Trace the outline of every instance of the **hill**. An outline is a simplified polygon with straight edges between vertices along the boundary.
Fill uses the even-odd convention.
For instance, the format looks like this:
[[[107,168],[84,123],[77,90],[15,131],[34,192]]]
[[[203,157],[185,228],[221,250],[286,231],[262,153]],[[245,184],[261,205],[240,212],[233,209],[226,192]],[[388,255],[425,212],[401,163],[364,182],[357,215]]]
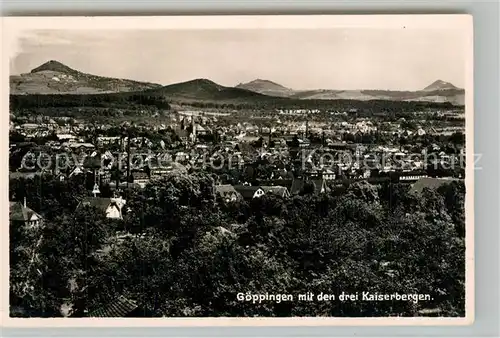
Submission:
[[[159,84],[148,83],[124,79],[105,77],[84,73],[74,69],[60,62],[54,60],[50,60],[27,73],[10,76],[10,93],[19,95],[32,94],[90,94],[139,91],[161,87]]]
[[[141,91],[112,93],[82,94],[38,94],[22,95],[10,94],[11,107],[15,109],[26,109],[35,107],[124,107],[128,105],[153,106],[163,109],[170,109],[170,103],[186,105],[204,105],[208,104],[220,106],[232,104],[236,107],[238,106],[253,107],[265,105],[269,102],[279,98],[268,96],[238,88],[225,87],[206,79],[197,79],[189,81]]]
[[[436,81],[424,88],[422,91],[428,91],[447,90],[460,90],[459,88],[448,82],[447,82],[440,80],[436,80]]]
[[[149,106],[155,109],[169,110],[173,104],[203,108],[207,107],[237,109],[281,109],[286,108],[343,110],[355,108],[367,111],[403,111],[436,107],[446,107],[450,105],[448,101],[442,100],[435,102],[407,102],[412,100],[420,101],[409,92],[363,91],[335,91],[331,90],[298,92],[288,97],[279,97],[266,95],[241,88],[225,87],[207,79],[196,79],[188,81],[165,86],[151,85],[155,88],[148,88],[147,84],[139,83],[140,90],[133,91],[131,86],[129,91],[112,92],[72,93],[57,93],[17,94],[11,93],[10,97],[11,109],[18,109],[23,110],[35,108],[69,108],[73,107],[86,108],[92,107],[107,108],[123,108],[132,109]],[[109,79],[81,73],[57,62],[50,62],[33,70],[33,74],[52,72],[86,80],[91,79],[102,85],[110,83]],[[111,79],[123,83],[137,84],[136,81]],[[440,91],[439,95],[446,95],[447,91]],[[425,92],[425,96],[430,96],[434,92]]]
[[[401,91],[379,90],[338,90],[326,89],[298,90],[290,89],[271,81],[258,79],[248,83],[238,85],[237,87],[270,96],[283,97],[300,100],[351,100],[368,101],[375,100],[432,102],[439,103],[448,102],[454,105],[464,105],[465,91],[449,83],[440,80],[436,81],[421,91]]]
[[[61,106],[74,105],[83,105],[76,100],[81,95],[91,95],[85,97],[82,102],[90,101],[101,105],[105,103],[98,103],[104,96],[93,97],[93,95],[120,93],[134,93],[134,99],[125,95],[107,96],[104,101],[121,104],[130,101],[143,103],[144,99],[135,100],[143,95],[149,98],[144,101],[149,102],[160,99],[160,106],[164,106],[166,101],[176,103],[192,103],[227,104],[253,106],[268,106],[269,102],[273,102],[273,106],[301,106],[305,105],[294,101],[305,100],[345,100],[368,101],[376,100],[397,101],[410,101],[444,103],[448,102],[457,105],[464,105],[464,90],[457,87],[448,82],[438,80],[420,91],[350,90],[332,90],[328,89],[306,90],[296,90],[288,88],[269,80],[257,79],[247,83],[242,83],[234,87],[225,87],[206,79],[197,79],[167,86],[124,79],[106,77],[83,73],[55,60],[51,60],[35,68],[29,73],[18,75],[10,76],[10,94],[15,95],[36,95],[37,97],[45,95],[77,95],[73,98],[59,98]],[[39,98],[42,105],[58,104],[49,98]]]
[[[168,85],[160,88],[144,91],[147,93],[154,96],[162,97],[171,101],[179,102],[180,101],[188,102],[195,101],[215,101],[229,103],[243,103],[264,100],[264,101],[274,99],[272,97],[244,89],[232,87],[225,87],[207,79],[196,79],[189,81]]]
[[[271,96],[280,97],[288,97],[294,95],[295,91],[289,88],[283,86],[277,83],[267,80],[260,79],[256,79],[247,83],[240,83],[235,87],[238,88],[248,90],[259,93]]]

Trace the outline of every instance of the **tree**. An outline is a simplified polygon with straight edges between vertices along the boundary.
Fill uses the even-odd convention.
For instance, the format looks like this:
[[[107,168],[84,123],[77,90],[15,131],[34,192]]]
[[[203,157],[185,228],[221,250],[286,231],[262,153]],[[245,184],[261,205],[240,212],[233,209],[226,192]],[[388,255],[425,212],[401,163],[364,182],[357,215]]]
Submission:
[[[423,308],[438,308],[448,316],[464,316],[465,298],[464,186],[458,183],[434,190],[426,189],[418,197],[402,184],[390,184],[377,188],[365,182],[354,183],[339,191],[283,198],[269,195],[247,201],[228,204],[216,198],[214,178],[209,174],[200,173],[189,175],[180,171],[148,184],[145,189],[129,190],[126,207],[130,209],[122,222],[112,221],[96,209],[86,208],[71,209],[69,192],[71,185],[47,182],[55,192],[47,193],[49,204],[35,193],[33,198],[50,217],[46,226],[40,233],[25,234],[11,227],[11,296],[15,305],[23,306],[39,316],[58,316],[62,305],[71,305],[75,315],[83,316],[86,311],[101,307],[115,297],[123,295],[139,302],[145,316],[387,316],[414,316]],[[251,302],[238,300],[237,293],[303,294],[307,292],[336,294],[363,292],[430,294],[433,299],[427,302],[316,302]],[[28,239],[36,240],[44,238],[36,248],[37,259],[31,269],[25,269],[33,253]],[[31,181],[16,183],[10,189],[18,194],[26,188],[37,190]]]

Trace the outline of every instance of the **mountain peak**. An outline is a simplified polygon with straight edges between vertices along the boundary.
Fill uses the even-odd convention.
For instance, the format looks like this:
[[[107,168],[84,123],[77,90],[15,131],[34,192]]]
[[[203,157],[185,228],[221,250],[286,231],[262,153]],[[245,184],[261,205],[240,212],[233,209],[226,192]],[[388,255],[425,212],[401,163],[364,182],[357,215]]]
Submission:
[[[257,79],[251,81],[247,83],[243,83],[239,85],[242,86],[272,86],[276,88],[277,87],[284,89],[288,89],[287,88],[275,82],[269,80],[257,78]]]
[[[60,62],[55,60],[51,60],[31,70],[31,73],[34,73],[42,71],[53,71],[68,74],[72,74],[79,73],[79,72]]]
[[[286,97],[291,95],[294,93],[292,89],[287,88],[275,82],[268,80],[258,78],[254,80],[246,83],[240,83],[235,87],[238,88],[247,90],[266,95],[281,97]]]
[[[199,78],[195,79],[187,82],[189,82],[204,84],[217,84],[211,80],[204,78]]]
[[[222,88],[222,86],[218,84],[211,80],[204,78],[198,78],[196,79],[190,80],[185,82],[179,83],[178,84],[186,86],[194,86],[199,87]]]
[[[10,86],[11,94],[90,94],[120,92],[127,92],[147,90],[161,87],[161,85],[150,83],[124,79],[100,76],[78,71],[56,60],[49,60],[29,72],[10,77]]]
[[[423,91],[428,91],[443,90],[456,89],[460,89],[449,82],[448,82],[441,80],[436,80],[431,84],[423,89]]]

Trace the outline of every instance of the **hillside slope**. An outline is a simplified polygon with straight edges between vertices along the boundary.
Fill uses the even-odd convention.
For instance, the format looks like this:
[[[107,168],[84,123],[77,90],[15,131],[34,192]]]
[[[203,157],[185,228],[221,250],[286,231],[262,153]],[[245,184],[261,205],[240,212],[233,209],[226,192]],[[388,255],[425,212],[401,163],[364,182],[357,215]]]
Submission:
[[[222,86],[214,82],[207,79],[197,79],[189,81],[170,85],[146,91],[146,93],[159,97],[163,97],[172,101],[184,101],[188,102],[193,101],[205,101],[209,102],[213,101],[229,103],[249,103],[259,101],[267,101],[275,98],[251,91],[239,88]]]
[[[442,80],[436,80],[431,84],[425,87],[422,91],[428,91],[447,90],[458,90],[460,89],[449,82],[446,82]]]
[[[240,83],[235,87],[238,88],[248,90],[266,95],[280,97],[287,97],[291,96],[296,93],[294,90],[283,86],[277,83],[267,80],[260,79],[256,79],[247,83]]]
[[[28,73],[10,76],[10,94],[90,94],[139,91],[161,87],[159,84],[149,83],[123,79],[105,77],[84,73],[71,68],[55,60],[51,60],[35,68]]]

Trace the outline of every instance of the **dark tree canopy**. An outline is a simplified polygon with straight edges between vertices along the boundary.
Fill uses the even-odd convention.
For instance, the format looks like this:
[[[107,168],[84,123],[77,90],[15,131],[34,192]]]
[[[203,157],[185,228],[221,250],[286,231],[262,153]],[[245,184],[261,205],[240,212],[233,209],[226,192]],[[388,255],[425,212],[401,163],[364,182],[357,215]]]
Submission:
[[[75,313],[81,315],[120,295],[139,301],[142,308],[155,316],[413,316],[425,308],[437,308],[446,316],[464,316],[465,310],[464,207],[464,186],[457,183],[434,190],[425,190],[419,199],[403,186],[390,184],[378,188],[364,182],[351,185],[340,195],[332,191],[324,194],[305,194],[286,199],[270,195],[248,201],[227,202],[217,197],[212,177],[204,174],[188,175],[179,172],[128,194],[127,206],[130,210],[121,222],[111,221],[96,210],[85,208],[74,214],[72,182],[43,181],[43,198],[36,195],[29,196],[30,205],[47,215],[46,227],[11,243],[11,295],[17,305],[41,316],[60,316],[61,307],[70,305]],[[365,291],[431,294],[433,300],[415,304],[411,302],[265,302],[254,304],[236,299],[238,292],[296,294],[309,292],[338,293],[343,291],[352,293]],[[27,270],[24,265],[30,240],[40,240],[33,269]],[[21,196],[32,185],[40,182],[11,181],[11,195]],[[117,238],[116,230],[126,230],[130,235]],[[11,225],[12,238],[20,238]],[[25,284],[33,286],[30,292],[22,289]]]

